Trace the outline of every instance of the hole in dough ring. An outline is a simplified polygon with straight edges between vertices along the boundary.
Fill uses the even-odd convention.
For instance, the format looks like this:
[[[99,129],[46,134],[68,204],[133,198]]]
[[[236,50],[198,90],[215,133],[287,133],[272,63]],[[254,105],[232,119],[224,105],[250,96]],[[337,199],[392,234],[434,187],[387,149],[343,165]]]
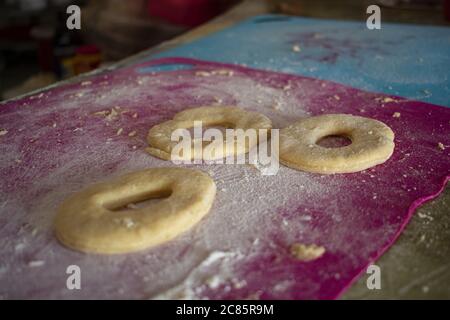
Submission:
[[[125,253],[145,249],[165,242],[188,230],[202,219],[211,208],[215,196],[216,188],[214,181],[202,171],[182,168],[153,168],[136,172],[119,177],[112,181],[94,185],[66,199],[60,207],[54,222],[57,238],[66,246],[79,251],[108,254]],[[142,208],[126,209],[126,204],[167,196]]]
[[[325,174],[358,172],[385,162],[392,155],[394,148],[394,133],[388,126],[381,122],[373,119],[345,114],[326,114],[302,119],[280,131],[280,162],[289,167],[300,170]],[[327,148],[317,145],[318,140],[331,135],[340,135],[349,138],[352,144],[338,148]]]
[[[173,119],[154,126],[149,131],[147,139],[150,146],[146,150],[151,154],[165,160],[171,160],[172,149],[179,143],[176,141],[171,141],[171,135],[177,129],[188,129],[194,127],[194,121],[202,121],[202,127],[213,126],[222,126],[228,128],[248,130],[246,129],[256,129],[257,139],[249,140],[238,140],[233,146],[232,142],[227,148],[227,143],[225,135],[223,145],[221,141],[213,140],[210,144],[209,148],[219,150],[214,154],[205,151],[199,156],[194,153],[194,146],[191,147],[191,154],[182,155],[176,160],[191,160],[195,159],[204,160],[215,160],[234,155],[245,154],[258,143],[259,129],[266,129],[270,132],[272,125],[270,119],[260,113],[254,112],[246,111],[237,107],[202,107],[187,109],[176,114]],[[201,147],[205,150],[205,144]]]

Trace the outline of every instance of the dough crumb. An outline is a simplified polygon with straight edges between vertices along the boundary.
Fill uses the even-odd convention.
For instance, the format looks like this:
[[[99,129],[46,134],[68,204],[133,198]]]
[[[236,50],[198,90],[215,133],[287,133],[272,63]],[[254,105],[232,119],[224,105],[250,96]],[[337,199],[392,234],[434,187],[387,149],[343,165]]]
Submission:
[[[257,291],[255,292],[250,294],[242,300],[260,300],[263,293],[262,291]]]
[[[110,112],[107,110],[103,110],[105,111],[99,111],[92,114],[94,115],[105,116]]]
[[[233,76],[234,74],[235,73],[231,70],[226,69],[223,69],[219,70],[215,70],[211,72],[211,74],[216,75]]]
[[[116,133],[116,135],[121,135],[123,131],[123,128],[119,128]]]
[[[394,112],[392,116],[392,117],[396,118],[400,118],[401,115],[400,112]]]
[[[115,107],[108,110],[104,110],[93,113],[93,115],[99,116],[103,116],[108,121],[112,121],[117,119],[118,115],[118,114],[117,110],[121,109],[119,107]]]
[[[128,135],[129,137],[133,137],[136,136],[136,131],[131,131]]]
[[[321,257],[325,252],[326,251],[324,247],[313,244],[307,245],[299,243],[294,243],[296,244],[291,245],[290,250],[291,255],[298,260],[300,260],[306,262],[312,261],[317,259]]]
[[[8,130],[4,129],[0,129],[0,136],[6,135],[8,132]]]
[[[89,81],[84,81],[80,84],[83,86],[86,86],[91,84],[93,82]]]
[[[337,95],[335,95],[333,96],[335,100],[339,101],[340,99],[341,98]]]
[[[105,118],[107,121],[112,121],[116,119],[118,115],[118,114],[115,108],[112,108],[110,112]]]
[[[206,71],[196,71],[195,74],[195,76],[206,77],[207,77],[211,76],[211,73]]]
[[[442,150],[445,150],[445,147],[443,143],[439,142],[438,144],[438,148]]]
[[[395,100],[389,97],[384,97],[382,100],[383,104],[384,103],[394,102]]]
[[[38,233],[38,229],[36,228],[34,228],[31,233],[31,234],[33,237]]]
[[[272,109],[276,110],[280,110],[281,108],[281,103],[277,101],[278,102],[276,102],[273,104]]]
[[[419,218],[424,219],[428,219],[429,221],[433,221],[434,219],[433,217],[428,215],[425,213],[418,212],[418,214]]]
[[[301,50],[300,46],[297,44],[298,45],[293,45],[292,47],[292,51],[296,52],[300,52]]]
[[[236,289],[240,289],[246,286],[247,284],[248,283],[244,280],[239,280],[235,278],[234,277],[231,281],[233,285],[234,288]]]
[[[220,286],[222,282],[220,278],[216,275],[207,279],[206,282],[207,286],[211,289],[216,289]]]
[[[138,114],[136,113],[135,112],[132,116],[132,118],[138,118]]]

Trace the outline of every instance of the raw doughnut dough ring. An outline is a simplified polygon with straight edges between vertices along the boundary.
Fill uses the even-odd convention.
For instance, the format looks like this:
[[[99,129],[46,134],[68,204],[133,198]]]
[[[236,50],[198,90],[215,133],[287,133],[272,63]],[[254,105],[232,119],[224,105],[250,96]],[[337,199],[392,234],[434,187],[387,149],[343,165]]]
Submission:
[[[392,155],[394,148],[394,134],[388,126],[381,122],[373,119],[345,114],[326,114],[302,119],[284,129],[280,130],[280,163],[295,169],[324,174],[357,172],[385,162]],[[349,138],[352,143],[346,146],[337,148],[326,148],[316,144],[320,139],[332,135],[341,135]]]
[[[189,229],[198,222],[207,214],[211,207],[215,196],[216,189],[214,181],[202,171],[182,168],[153,168],[121,176],[110,182],[96,184],[66,199],[59,208],[55,221],[56,237],[66,246],[80,251],[107,254],[125,253],[145,249],[167,241]],[[169,196],[142,208],[128,209],[127,204],[161,196]],[[120,207],[125,210],[117,211]]]
[[[202,107],[187,109],[176,114],[173,119],[154,126],[149,131],[147,139],[150,146],[146,150],[151,154],[165,160],[171,160],[171,154],[173,149],[178,142],[171,140],[171,135],[174,130],[179,129],[186,129],[194,127],[194,121],[202,121],[203,127],[208,126],[216,126],[221,125],[228,128],[241,129],[245,130],[250,129],[267,129],[269,133],[272,126],[270,119],[260,113],[247,111],[241,109],[237,107],[210,107]],[[186,160],[198,159],[209,160],[215,160],[234,155],[246,154],[256,143],[252,142],[236,143],[227,148],[226,145],[227,142],[224,134],[224,143],[222,148],[222,142],[213,140],[210,147],[221,151],[214,154],[203,153],[203,157],[195,157],[194,150],[194,146],[191,147],[191,157],[184,155],[179,155],[179,159]]]

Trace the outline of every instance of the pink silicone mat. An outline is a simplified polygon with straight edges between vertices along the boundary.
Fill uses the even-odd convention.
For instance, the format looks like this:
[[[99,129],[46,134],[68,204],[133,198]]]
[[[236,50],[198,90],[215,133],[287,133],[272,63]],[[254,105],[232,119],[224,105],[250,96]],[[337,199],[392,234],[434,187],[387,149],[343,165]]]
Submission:
[[[8,131],[0,139],[0,297],[7,298],[180,298],[326,299],[338,297],[364,269],[390,246],[402,230],[418,205],[440,194],[449,176],[450,109],[397,97],[362,91],[332,82],[223,64],[180,58],[164,58],[92,77],[89,81],[64,86],[33,96],[0,105],[0,128]],[[235,105],[265,114],[273,120],[274,128],[285,127],[300,117],[329,113],[346,113],[378,119],[389,125],[395,133],[396,151],[387,162],[368,170],[354,174],[324,175],[300,172],[282,166],[276,176],[265,176],[249,165],[198,165],[194,167],[210,172],[219,189],[212,210],[197,226],[166,244],[137,253],[111,256],[91,255],[72,251],[61,246],[53,236],[52,223],[57,206],[66,197],[90,184],[142,168],[174,165],[150,156],[145,152],[147,131],[151,126],[169,119],[181,109],[204,105]],[[289,247],[295,243],[317,244],[326,247],[325,255],[312,262],[301,262],[290,256]],[[68,290],[66,269],[70,264],[81,267],[81,290]],[[148,72],[147,66],[162,64],[186,64],[193,68],[164,72]],[[224,70],[232,70],[232,74],[196,75],[196,71]]]

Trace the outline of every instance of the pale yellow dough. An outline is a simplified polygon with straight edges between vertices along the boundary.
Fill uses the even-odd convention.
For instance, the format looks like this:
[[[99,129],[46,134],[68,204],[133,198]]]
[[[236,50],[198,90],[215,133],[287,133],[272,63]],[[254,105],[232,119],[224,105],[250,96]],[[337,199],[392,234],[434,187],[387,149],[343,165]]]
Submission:
[[[216,188],[214,181],[202,171],[182,168],[153,168],[121,176],[112,181],[94,185],[66,199],[59,208],[55,221],[56,236],[66,246],[80,251],[107,254],[125,253],[145,249],[165,242],[188,230],[202,219],[207,214],[211,207],[215,196]],[[152,198],[166,197],[141,208],[128,209],[127,205]]]
[[[307,245],[309,244],[295,243],[290,247],[290,249],[291,255],[297,259],[298,260],[306,262],[312,261],[322,257],[326,250],[324,247],[313,244]]]
[[[248,130],[246,129],[254,129],[258,132],[259,129],[267,129],[269,134],[272,126],[270,119],[260,113],[254,112],[246,111],[237,107],[225,106],[206,106],[195,108],[187,109],[176,114],[173,119],[154,126],[149,131],[147,138],[149,146],[146,150],[151,154],[159,158],[166,160],[171,160],[172,151],[178,141],[171,141],[171,135],[177,129],[188,129],[194,127],[194,121],[202,121],[202,127],[221,126],[228,128]],[[194,147],[192,146],[190,156],[181,154],[177,155],[178,158],[173,160],[191,160],[195,159],[208,160],[215,160],[234,155],[245,154],[257,143],[250,143],[245,139],[242,144],[237,141],[222,148],[221,141],[212,141],[211,144],[217,145],[216,149],[221,151],[214,154],[204,153],[198,156],[194,152]],[[200,148],[205,148],[206,144],[202,144]]]
[[[289,167],[300,170],[311,172],[328,174],[357,172],[385,162],[390,158],[394,149],[394,133],[388,126],[381,122],[373,119],[345,114],[326,114],[302,119],[284,129],[280,130],[280,162]],[[332,135],[338,135],[348,137],[351,141],[350,145],[337,148],[326,148],[316,144],[320,139]]]

